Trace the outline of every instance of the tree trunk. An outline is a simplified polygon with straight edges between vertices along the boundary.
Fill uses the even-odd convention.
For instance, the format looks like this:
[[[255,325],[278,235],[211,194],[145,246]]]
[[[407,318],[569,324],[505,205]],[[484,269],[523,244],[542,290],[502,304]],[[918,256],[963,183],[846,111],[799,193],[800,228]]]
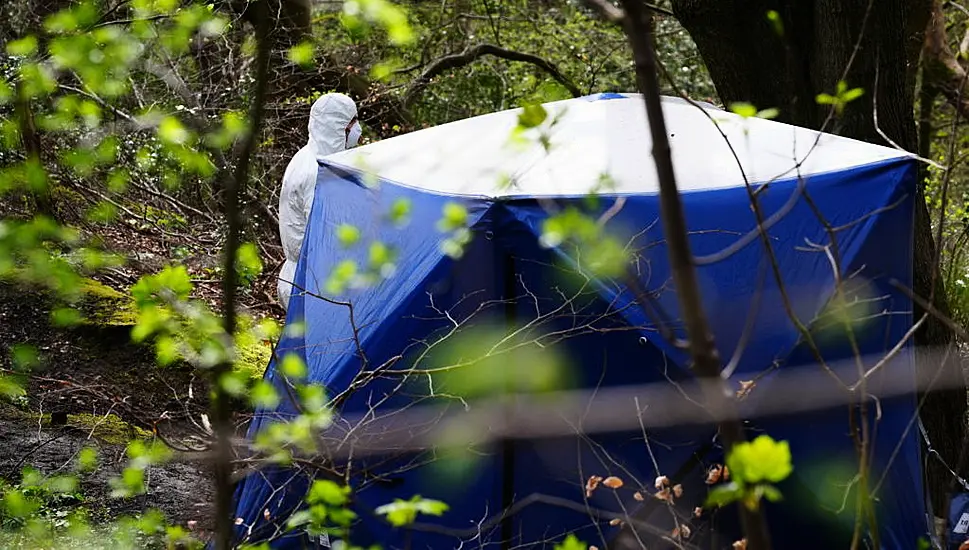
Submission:
[[[695,41],[723,102],[748,101],[760,108],[778,107],[781,121],[818,129],[825,121],[830,107],[817,105],[814,98],[819,92],[833,94],[839,81],[844,79],[850,87],[862,87],[866,94],[848,105],[843,114],[824,130],[866,141],[888,145],[878,129],[901,147],[912,152],[918,151],[918,138],[914,116],[915,70],[931,8],[931,0],[887,0],[875,3],[864,0],[673,0],[673,11]],[[921,414],[934,446],[949,464],[956,465],[965,431],[966,393],[964,389],[930,392]],[[914,291],[921,296],[931,295],[933,274],[937,271],[934,242],[929,215],[920,186],[915,215]],[[942,323],[931,317],[914,338],[919,347],[945,347],[953,342],[952,332]],[[936,513],[942,515],[951,476],[935,461],[931,461],[927,475]],[[933,376],[939,367],[950,371],[942,375],[962,376],[958,360],[954,359],[942,365],[919,362],[920,376]],[[950,311],[939,279],[933,302],[942,313]],[[783,34],[779,36],[766,14],[770,9],[779,12],[783,23]],[[915,317],[924,313],[916,305]]]

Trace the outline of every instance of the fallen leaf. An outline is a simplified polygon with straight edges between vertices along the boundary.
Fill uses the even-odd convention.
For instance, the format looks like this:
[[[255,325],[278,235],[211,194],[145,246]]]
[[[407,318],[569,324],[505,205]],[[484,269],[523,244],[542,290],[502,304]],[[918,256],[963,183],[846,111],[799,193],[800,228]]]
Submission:
[[[654,485],[656,489],[660,489],[669,484],[669,479],[665,476],[660,476],[655,479]]]
[[[746,538],[733,542],[732,548],[735,550],[746,550],[747,546],[747,540]]]
[[[693,512],[694,516],[698,518],[702,516],[703,510],[701,507],[696,507]]]
[[[600,476],[594,476],[596,475],[590,477],[587,481],[586,486],[586,497],[589,498],[601,482],[603,478]]]
[[[678,498],[682,496],[683,490],[682,485],[678,484],[673,487],[673,491],[674,495]]]
[[[635,500],[639,501],[643,501],[644,499],[643,495],[640,492],[636,491],[633,496]]]
[[[619,525],[621,524],[621,520],[618,518],[613,518],[609,523],[610,525],[615,526]]]

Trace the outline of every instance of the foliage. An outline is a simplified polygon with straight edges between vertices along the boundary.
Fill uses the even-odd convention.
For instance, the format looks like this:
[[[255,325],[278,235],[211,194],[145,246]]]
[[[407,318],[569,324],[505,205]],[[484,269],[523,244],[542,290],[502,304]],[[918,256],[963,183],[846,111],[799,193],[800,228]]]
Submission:
[[[849,88],[846,82],[841,79],[838,83],[834,94],[821,93],[816,96],[817,103],[821,105],[832,105],[838,114],[842,113],[846,105],[862,96],[865,91],[861,88]]]
[[[713,488],[708,495],[707,506],[719,507],[738,501],[750,509],[759,508],[762,497],[772,502],[779,500],[782,496],[773,484],[779,483],[789,476],[793,469],[791,462],[791,454],[787,442],[773,440],[769,435],[763,434],[749,442],[742,442],[731,449],[726,458],[726,465],[731,475],[732,480]]]
[[[378,514],[385,515],[390,523],[397,527],[406,526],[412,524],[420,514],[436,516],[440,516],[448,510],[447,504],[439,501],[422,498],[420,495],[415,495],[409,500],[396,499],[391,503],[380,506],[374,511]]]
[[[555,545],[554,550],[585,550],[589,547],[586,544],[580,541],[572,534],[571,534],[566,537],[564,541]]]

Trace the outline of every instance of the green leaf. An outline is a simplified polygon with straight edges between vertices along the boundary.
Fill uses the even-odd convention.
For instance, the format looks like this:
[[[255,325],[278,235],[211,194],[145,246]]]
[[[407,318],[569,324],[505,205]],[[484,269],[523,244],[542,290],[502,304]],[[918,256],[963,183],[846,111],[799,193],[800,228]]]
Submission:
[[[180,356],[178,344],[176,340],[168,335],[162,335],[156,341],[156,358],[159,364],[163,366],[169,365],[175,362]]]
[[[864,94],[864,90],[861,88],[854,88],[844,92],[841,96],[842,101],[846,103],[853,101],[860,97]]]
[[[170,116],[166,116],[161,122],[158,127],[157,132],[160,139],[168,143],[181,145],[188,142],[190,135],[188,131],[180,121],[176,117]]]
[[[784,28],[782,19],[779,13],[775,10],[769,10],[766,15],[767,19],[771,23],[775,33],[779,36],[784,36]]]
[[[735,102],[730,105],[730,110],[734,113],[742,117],[746,118],[756,116],[757,110],[755,106],[749,103],[745,102]]]
[[[372,79],[380,81],[385,81],[388,77],[392,75],[394,70],[398,68],[397,64],[388,62],[380,62],[373,65],[370,70],[370,75]]]
[[[348,224],[341,224],[337,229],[337,237],[343,247],[349,247],[358,242],[361,236],[360,230],[355,226]]]
[[[289,519],[287,521],[287,525],[291,530],[308,524],[312,522],[312,514],[310,510],[299,510],[290,515]]]
[[[356,276],[358,271],[356,262],[348,259],[342,261],[335,266],[328,279],[325,286],[327,292],[333,294],[339,294],[343,293]]]
[[[754,484],[766,481],[776,483],[786,478],[793,470],[790,448],[786,441],[775,441],[769,435],[763,434],[752,441],[740,443],[733,448],[727,458],[727,464],[733,476],[747,484]]]
[[[406,223],[411,210],[411,205],[409,200],[405,198],[400,198],[395,200],[390,209],[390,218],[393,223],[398,225],[402,225]]]
[[[3,494],[2,503],[6,509],[7,513],[11,516],[16,517],[25,517],[30,515],[32,511],[36,508],[36,504],[29,501],[23,493],[17,490],[9,490]]]
[[[825,93],[821,93],[816,96],[816,102],[823,105],[825,104],[832,105],[837,103],[837,98]]]
[[[52,321],[56,326],[65,327],[74,326],[80,323],[82,319],[81,313],[77,310],[73,308],[57,308],[51,312]]]
[[[555,545],[553,550],[587,550],[588,547],[586,543],[580,541],[574,534],[570,533],[562,542]]]
[[[288,353],[283,358],[280,367],[281,372],[286,376],[293,379],[301,379],[305,377],[307,373],[307,369],[305,364],[301,357],[294,353]]]
[[[264,380],[260,380],[254,384],[251,391],[250,400],[254,407],[267,409],[271,410],[276,408],[280,402],[280,398],[272,384]]]
[[[380,515],[385,515],[390,523],[397,527],[408,525],[414,522],[418,514],[422,514],[440,516],[449,509],[447,504],[436,500],[424,499],[418,495],[416,495],[409,500],[396,499],[392,503],[383,505],[377,508],[375,512]]]
[[[773,502],[777,502],[782,500],[782,494],[775,486],[762,484],[758,486],[759,493],[769,501]]]
[[[262,271],[263,265],[260,259],[257,246],[253,243],[244,243],[238,248],[237,259],[237,266],[240,276],[250,280],[256,278]]]
[[[107,180],[107,186],[109,191],[118,194],[122,193],[127,189],[130,176],[127,170],[121,169],[116,169],[111,172]]]
[[[118,213],[118,208],[113,204],[107,201],[100,201],[89,210],[86,216],[89,221],[100,224],[107,224],[117,219]]]
[[[319,385],[313,384],[299,387],[298,391],[302,405],[307,412],[314,413],[322,411],[326,403],[326,393],[323,387]]]
[[[303,42],[289,49],[288,54],[288,59],[293,63],[305,67],[310,66],[314,63],[315,50],[315,46],[312,42]]]
[[[768,119],[774,118],[779,115],[779,110],[775,108],[771,108],[762,110],[758,110],[753,104],[746,102],[735,102],[730,105],[730,110],[734,113],[744,118],[749,118],[754,117]]]
[[[769,119],[774,119],[780,114],[780,110],[776,108],[770,108],[759,111],[757,115],[758,118]]]
[[[226,393],[232,396],[237,397],[244,395],[246,391],[246,374],[239,372],[229,372],[222,375],[220,379],[220,386]]]
[[[443,208],[443,216],[438,222],[438,229],[444,232],[456,230],[467,226],[468,216],[467,209],[462,205],[452,202],[447,202]]]
[[[189,274],[186,267],[181,264],[176,266],[166,266],[157,276],[157,283],[161,287],[172,291],[177,299],[184,300],[188,298],[194,288]]]
[[[369,251],[369,261],[372,268],[378,269],[382,266],[392,261],[393,255],[392,251],[388,246],[380,241],[371,243]]]
[[[26,391],[16,379],[12,376],[0,375],[0,396],[10,399],[18,398],[22,396],[26,395]]]
[[[341,486],[330,480],[316,480],[313,483],[306,499],[309,504],[327,504],[333,506],[342,506],[348,502],[349,487]]]
[[[349,0],[344,3],[344,13],[350,16],[355,16],[360,12],[368,20],[377,23],[386,30],[391,42],[398,46],[412,43],[415,37],[414,33],[408,21],[407,14],[404,9],[387,0]]]
[[[38,47],[38,41],[36,37],[32,35],[29,35],[19,39],[9,42],[6,48],[7,53],[12,56],[27,56],[36,52]]]
[[[136,495],[144,492],[144,471],[139,468],[129,466],[123,470],[120,480],[116,478],[111,480],[111,484],[113,488],[112,496],[117,497],[127,497]]]
[[[91,447],[85,447],[78,453],[78,468],[83,472],[90,472],[96,469],[98,461],[97,450]]]
[[[78,483],[77,478],[72,475],[59,475],[48,478],[43,484],[45,489],[50,492],[63,494],[75,492],[77,489]]]
[[[548,114],[545,108],[540,104],[533,104],[524,107],[522,113],[519,114],[518,121],[519,126],[526,128],[533,128],[542,124],[546,119]]]
[[[463,256],[464,248],[462,244],[453,239],[446,239],[440,244],[440,249],[443,254],[453,259],[459,259]]]
[[[709,493],[705,502],[705,507],[721,507],[741,499],[743,496],[743,491],[741,486],[734,481],[729,483],[715,486]]]
[[[0,106],[10,102],[14,96],[14,91],[12,87],[6,82],[4,80],[0,80]]]
[[[10,349],[14,367],[20,371],[26,371],[31,370],[39,365],[39,354],[34,346],[26,344],[16,344]]]

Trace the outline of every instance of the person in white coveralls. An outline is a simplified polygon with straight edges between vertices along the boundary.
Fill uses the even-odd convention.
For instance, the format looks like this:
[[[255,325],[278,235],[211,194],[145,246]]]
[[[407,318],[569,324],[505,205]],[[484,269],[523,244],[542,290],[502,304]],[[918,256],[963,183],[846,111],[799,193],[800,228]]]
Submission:
[[[356,103],[345,94],[331,93],[320,97],[312,106],[308,123],[309,137],[307,144],[300,149],[290,161],[285,171],[279,201],[279,231],[285,257],[285,262],[279,274],[277,289],[280,302],[287,311],[294,278],[308,219],[315,195],[318,169],[318,159],[356,146],[363,131],[358,121]]]

